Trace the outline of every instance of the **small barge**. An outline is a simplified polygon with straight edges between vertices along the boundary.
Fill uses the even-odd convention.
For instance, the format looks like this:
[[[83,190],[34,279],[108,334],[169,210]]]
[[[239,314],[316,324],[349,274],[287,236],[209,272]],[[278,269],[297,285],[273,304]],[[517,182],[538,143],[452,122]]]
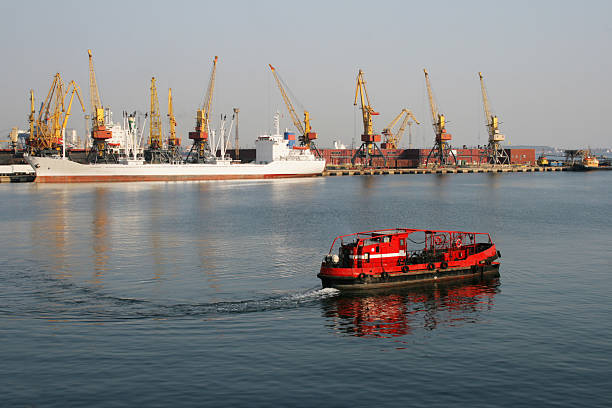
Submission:
[[[395,228],[355,233],[336,237],[322,263],[320,272],[317,276],[322,280],[323,287],[356,290],[418,284],[437,281],[499,275],[499,262],[494,261],[501,257],[488,233]],[[336,247],[338,252],[334,253]]]

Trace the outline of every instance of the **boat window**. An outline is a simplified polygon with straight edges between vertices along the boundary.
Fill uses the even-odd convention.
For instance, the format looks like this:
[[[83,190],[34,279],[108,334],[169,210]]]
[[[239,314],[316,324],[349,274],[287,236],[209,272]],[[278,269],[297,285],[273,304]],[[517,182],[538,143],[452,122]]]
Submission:
[[[404,240],[402,239],[400,239],[399,242],[400,247],[403,247],[404,245]]]
[[[388,243],[390,242],[390,238],[389,236],[385,236],[384,238],[383,236],[383,241],[384,243]]]
[[[380,247],[378,246],[376,246],[376,251],[377,253],[380,252]]]

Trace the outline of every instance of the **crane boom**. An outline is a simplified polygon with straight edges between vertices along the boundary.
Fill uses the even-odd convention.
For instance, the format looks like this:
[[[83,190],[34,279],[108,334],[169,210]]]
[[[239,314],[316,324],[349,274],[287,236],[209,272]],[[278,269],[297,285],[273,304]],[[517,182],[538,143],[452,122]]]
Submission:
[[[96,126],[104,126],[104,112],[97,84],[93,62],[93,58],[92,51],[88,48],[89,64],[89,74],[90,94],[90,98],[92,113],[92,117]]]
[[[168,95],[168,109],[169,127],[169,131],[170,135],[168,141],[168,146],[176,146],[180,143],[176,137],[176,120],[174,115],[173,108],[172,93],[171,88],[169,88]]]
[[[295,126],[302,136],[306,133],[305,129],[300,120],[289,97],[288,96],[276,71],[276,70],[270,63],[269,66],[272,72],[278,87],[286,106],[292,120]],[[305,112],[305,120],[307,116],[308,118],[307,112]],[[307,127],[310,127],[309,122]]]
[[[483,76],[481,72],[478,72],[479,76],[483,101],[483,107],[485,116],[486,124],[489,135],[489,140],[498,142],[504,140],[504,136],[499,133],[499,121],[497,116],[492,114],[491,111],[486,89]]]
[[[30,135],[30,139],[33,140],[34,138],[34,134],[35,114],[35,105],[34,92],[31,88],[30,93],[30,113],[29,117]]]
[[[85,112],[85,108],[82,99],[80,95],[80,89],[75,81],[71,81],[68,86],[64,98],[70,93],[70,98],[68,106],[64,115],[64,119],[62,125],[62,134],[66,128],[68,119],[70,114],[75,93],[76,94],[81,106],[83,112]]]
[[[215,83],[216,75],[216,71],[218,56],[214,56],[213,65],[208,85],[202,110],[203,110],[202,118],[203,122],[203,128],[204,132],[208,133],[209,129],[209,122],[210,114],[212,110],[212,105]]]
[[[366,87],[366,80],[365,82],[363,71],[359,69],[357,80],[357,84],[355,96],[354,105],[357,106],[359,99],[360,103],[362,112],[362,117],[364,128],[364,133],[361,140],[363,140],[363,136],[373,136],[373,132],[372,115],[379,115],[379,113],[374,111],[374,110],[371,106],[369,98]]]
[[[438,122],[438,117],[439,115],[438,110],[436,105],[431,87],[428,71],[425,68],[424,71],[426,82],[430,107],[430,109],[435,130],[437,131],[436,125]]]
[[[410,119],[414,120],[415,123],[420,124],[420,123],[409,109],[404,108],[389,124],[381,133],[385,136],[385,140],[383,148],[395,149],[398,148],[401,138]],[[392,129],[403,115],[403,119],[399,129],[394,135]]]
[[[490,110],[489,103],[482,73],[478,72],[479,76],[483,101],[484,112],[486,120],[487,120],[487,124],[490,125],[490,121],[491,115]]]
[[[151,80],[150,95],[150,114],[149,137],[148,143],[150,149],[160,149],[163,147],[162,136],[162,129],[160,113],[158,96],[156,86],[156,81],[154,76]]]
[[[426,165],[428,165],[431,157],[438,159],[438,164],[444,166],[449,163],[451,156],[456,165],[457,161],[455,154],[448,143],[452,138],[451,134],[447,133],[445,128],[446,120],[445,116],[438,111],[438,107],[436,105],[431,87],[428,70],[424,69],[426,84],[427,88],[433,127],[435,135],[435,140],[434,145],[427,156]]]

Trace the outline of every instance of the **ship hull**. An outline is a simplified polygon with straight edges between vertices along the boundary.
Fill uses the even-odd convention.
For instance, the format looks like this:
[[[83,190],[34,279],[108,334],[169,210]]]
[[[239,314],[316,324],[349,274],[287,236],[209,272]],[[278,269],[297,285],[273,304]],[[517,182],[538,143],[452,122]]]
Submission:
[[[41,157],[28,157],[27,159],[36,172],[35,182],[42,183],[114,182],[174,181],[228,180],[235,179],[262,179],[308,177],[320,175],[324,168],[326,162],[319,160],[313,160],[279,161],[266,164],[232,164],[228,163],[218,164],[83,164],[57,158]]]
[[[432,270],[424,270],[405,273],[390,273],[380,276],[353,277],[347,276],[332,276],[321,273],[317,275],[321,279],[323,288],[333,288],[345,291],[356,291],[404,286],[418,286],[438,282],[458,280],[474,278],[495,277],[499,277],[499,263],[490,263],[492,264],[474,265],[470,267],[462,267]]]

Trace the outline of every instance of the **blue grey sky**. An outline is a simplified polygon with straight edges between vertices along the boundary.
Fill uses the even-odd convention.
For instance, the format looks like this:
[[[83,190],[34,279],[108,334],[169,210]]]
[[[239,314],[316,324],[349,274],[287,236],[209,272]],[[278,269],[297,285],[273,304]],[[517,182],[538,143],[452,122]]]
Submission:
[[[612,2],[606,1],[306,1],[234,1],[105,1],[101,2],[63,1],[4,1],[0,6],[2,44],[0,129],[5,135],[12,126],[27,127],[29,88],[34,89],[38,105],[46,94],[54,74],[59,71],[65,80],[77,80],[89,111],[87,48],[92,48],[102,103],[111,107],[118,118],[122,110],[148,110],[150,76],[156,76],[163,116],[167,110],[167,89],[172,86],[179,134],[188,143],[187,134],[194,126],[195,110],[201,105],[214,55],[219,56],[213,111],[213,125],[218,124],[218,115],[240,108],[240,144],[252,146],[255,136],[270,129],[273,111],[281,110],[283,127],[292,127],[267,63],[275,66],[301,104],[311,112],[313,126],[320,136],[319,145],[327,147],[336,139],[348,145],[361,134],[360,114],[353,105],[357,71],[363,68],[373,106],[380,114],[373,123],[378,133],[404,107],[411,109],[423,124],[415,129],[414,144],[431,146],[433,135],[422,68],[428,68],[439,110],[446,115],[453,146],[484,144],[487,139],[477,72],[484,74],[493,111],[501,118],[501,130],[512,145],[526,144],[565,147],[603,147],[612,145],[609,116],[612,105],[612,17]],[[74,107],[69,126],[83,133],[83,117]]]

